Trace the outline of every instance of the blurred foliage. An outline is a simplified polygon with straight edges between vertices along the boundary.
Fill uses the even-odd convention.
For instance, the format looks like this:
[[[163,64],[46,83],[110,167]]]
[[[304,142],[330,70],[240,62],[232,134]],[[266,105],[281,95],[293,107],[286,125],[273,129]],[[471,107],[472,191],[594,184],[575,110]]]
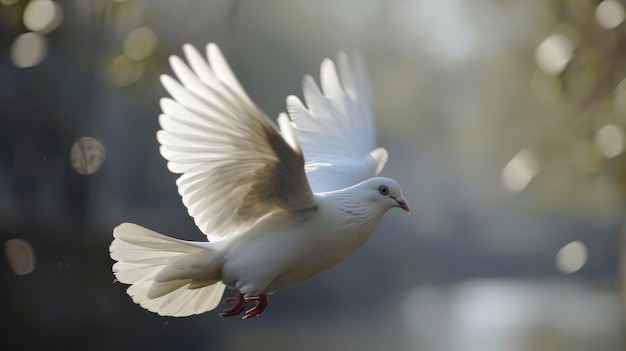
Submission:
[[[530,86],[537,98],[537,109],[530,118],[531,126],[528,130],[528,147],[537,153],[542,168],[535,182],[529,189],[539,203],[550,208],[568,206],[599,207],[601,212],[591,209],[601,217],[607,215],[612,218],[622,212],[626,193],[626,156],[622,151],[616,157],[604,157],[598,149],[598,132],[603,126],[616,125],[624,129],[626,121],[625,97],[622,93],[626,86],[622,81],[626,74],[626,27],[622,25],[610,30],[598,25],[596,10],[599,1],[553,0],[546,3],[545,21],[551,33],[565,36],[572,44],[574,48],[570,61],[559,75],[551,75],[538,69],[533,73]]]
[[[52,31],[35,33],[47,50],[43,59],[15,63],[14,47],[17,37],[29,31],[22,18],[31,0],[0,0],[0,105],[0,234],[9,244],[1,299],[10,302],[0,320],[9,346],[65,349],[208,348],[229,350],[252,349],[432,349],[465,350],[471,344],[482,350],[504,350],[491,343],[534,350],[581,349],[622,350],[618,271],[626,190],[626,141],[626,25],[616,20],[625,1],[605,0],[432,0],[312,1],[78,0],[56,1],[62,10],[62,24]],[[376,235],[354,257],[313,282],[283,293],[260,324],[244,324],[207,314],[184,319],[163,319],[133,304],[120,284],[113,284],[108,250],[112,228],[123,221],[137,222],[181,238],[198,239],[199,234],[180,201],[155,139],[159,98],[165,94],[157,78],[168,71],[167,58],[188,41],[200,48],[210,41],[218,42],[250,95],[271,117],[284,110],[284,97],[298,92],[302,73],[316,75],[321,59],[341,48],[363,51],[374,91],[381,144],[391,151],[385,174],[399,179],[415,211],[411,218],[388,216]],[[72,169],[70,151],[75,141],[94,136],[103,152],[87,177]]]

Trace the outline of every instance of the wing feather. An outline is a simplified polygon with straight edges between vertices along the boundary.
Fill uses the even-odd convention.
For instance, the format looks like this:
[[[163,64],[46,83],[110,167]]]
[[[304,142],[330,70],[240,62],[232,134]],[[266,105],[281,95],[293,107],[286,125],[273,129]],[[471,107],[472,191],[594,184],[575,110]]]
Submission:
[[[323,60],[320,71],[321,91],[311,76],[305,76],[303,80],[303,94],[306,106],[296,96],[289,96],[286,102],[288,112],[295,130],[306,161],[306,172],[312,189],[316,192],[336,190],[347,187],[379,174],[386,163],[388,156],[386,150],[376,146],[376,130],[368,81],[363,61],[359,55],[353,55],[352,60],[343,52],[339,52],[336,63],[328,59]]]
[[[276,127],[256,106],[246,94],[215,44],[208,44],[206,61],[192,45],[185,45],[183,49],[189,65],[175,55],[170,58],[170,63],[178,80],[166,75],[161,77],[161,82],[172,98],[161,99],[162,114],[158,118],[162,129],[157,134],[161,154],[168,162],[168,167],[172,172],[182,174],[176,182],[184,204],[197,225],[210,240],[216,240],[248,228],[261,218],[275,212],[296,211],[316,208],[315,199],[308,183],[304,168],[304,159],[294,133],[285,141]]]

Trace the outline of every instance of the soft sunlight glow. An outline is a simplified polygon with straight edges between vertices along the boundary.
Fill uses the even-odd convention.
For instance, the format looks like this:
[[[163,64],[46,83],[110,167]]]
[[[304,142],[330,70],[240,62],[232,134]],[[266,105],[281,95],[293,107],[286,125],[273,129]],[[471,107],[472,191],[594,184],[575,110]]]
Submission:
[[[523,149],[514,156],[503,169],[501,176],[502,183],[507,190],[515,193],[520,192],[525,189],[530,182],[538,173],[540,169],[540,165],[533,152],[528,149]]]
[[[35,256],[31,245],[27,241],[20,239],[10,239],[5,244],[5,253],[10,266],[13,271],[16,275],[26,275],[32,272],[35,267]]]
[[[105,150],[102,144],[92,137],[83,137],[74,143],[70,152],[70,156],[72,167],[79,173],[83,175],[87,175],[95,173],[101,166],[105,159]]]
[[[588,256],[588,252],[586,247],[581,241],[573,241],[563,247],[557,252],[555,262],[558,270],[565,274],[571,274],[581,269],[586,263]]]
[[[566,350],[575,349],[582,341],[591,345],[597,340],[612,340],[619,346],[623,336],[622,318],[623,310],[619,294],[605,288],[564,279],[514,279],[499,278],[495,279],[469,279],[456,284],[447,284],[440,287],[419,286],[407,291],[403,304],[396,304],[391,307],[403,313],[408,334],[413,342],[413,346],[404,349],[419,350],[445,350],[516,351],[536,349],[547,350]],[[557,340],[560,347],[553,347],[551,342],[544,348],[528,346],[537,342],[545,344],[545,333],[535,340],[533,336],[543,328],[548,328],[549,340]]]
[[[624,132],[621,126],[614,124],[610,124],[605,126],[598,130],[595,136],[595,142],[597,147],[603,156],[607,158],[611,158],[616,156],[620,154],[624,151],[625,142],[624,137],[625,139]]]
[[[11,60],[14,65],[19,68],[25,68],[35,66],[41,63],[46,58],[48,46],[46,39],[42,36],[36,33],[23,33],[15,39],[11,47],[10,54]]]
[[[136,29],[125,38],[123,46],[125,54],[130,58],[136,60],[143,60],[153,54],[158,46],[158,38],[154,32],[149,28],[145,27],[141,27]]]
[[[561,34],[554,34],[544,40],[537,48],[535,54],[535,58],[538,65],[543,71],[549,74],[558,75],[563,71],[572,58],[574,49],[573,45],[568,38]]]
[[[609,30],[614,28],[620,25],[624,21],[625,17],[625,11],[623,6],[620,2],[613,0],[605,0],[600,3],[596,8],[595,15],[596,20],[600,26],[604,28]]]
[[[59,5],[49,0],[32,0],[26,7],[24,11],[23,18],[24,25],[27,29],[44,34],[50,32],[58,27],[62,21],[62,11]]]

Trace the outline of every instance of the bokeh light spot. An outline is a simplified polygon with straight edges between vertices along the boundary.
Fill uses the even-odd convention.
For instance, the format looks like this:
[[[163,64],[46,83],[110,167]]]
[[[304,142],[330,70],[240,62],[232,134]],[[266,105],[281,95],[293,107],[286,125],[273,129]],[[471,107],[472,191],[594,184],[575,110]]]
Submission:
[[[515,193],[520,192],[525,189],[532,179],[538,174],[540,167],[539,163],[533,152],[528,149],[523,149],[516,154],[507,164],[502,171],[501,178],[502,183],[507,190]]]
[[[10,266],[13,271],[16,275],[26,275],[32,272],[35,267],[35,256],[31,245],[27,241],[20,239],[10,239],[5,244],[5,253]]]
[[[595,136],[595,142],[597,147],[602,155],[607,158],[611,158],[616,156],[620,154],[624,151],[625,142],[624,137],[624,132],[622,128],[618,125],[614,124],[610,124],[605,126],[598,130]]]
[[[620,25],[624,21],[625,17],[625,11],[623,6],[620,2],[613,0],[605,0],[598,4],[595,11],[595,18],[599,25],[606,29],[612,29]]]
[[[79,173],[83,175],[88,175],[96,172],[101,166],[105,159],[105,149],[101,143],[92,137],[83,137],[74,143],[70,152],[70,156],[72,167]]]
[[[23,16],[23,21],[26,28],[32,31],[35,31],[43,34],[48,33],[57,28],[62,21],[62,10],[59,5],[49,0],[33,0],[25,8]]]
[[[48,47],[46,39],[43,36],[36,33],[31,32],[19,35],[14,41],[11,47],[10,54],[11,60],[14,65],[19,68],[25,68],[35,66],[41,63],[46,58]]]
[[[108,78],[112,85],[120,87],[126,86],[140,79],[144,72],[144,66],[142,62],[132,60],[126,55],[122,54],[112,60],[108,70]]]
[[[544,72],[555,75],[560,74],[565,68],[572,58],[574,49],[573,45],[567,37],[561,34],[554,34],[545,39],[537,48],[535,54],[535,59],[538,65]]]
[[[588,256],[588,252],[586,247],[581,241],[573,241],[564,246],[557,252],[555,262],[558,270],[565,274],[571,274],[581,269],[586,263]]]
[[[9,6],[14,4],[18,2],[20,0],[0,0],[0,4],[5,6]]]
[[[124,40],[123,49],[125,54],[130,58],[136,60],[142,60],[152,55],[158,46],[158,38],[154,32],[150,28],[144,27],[140,27],[131,32]]]

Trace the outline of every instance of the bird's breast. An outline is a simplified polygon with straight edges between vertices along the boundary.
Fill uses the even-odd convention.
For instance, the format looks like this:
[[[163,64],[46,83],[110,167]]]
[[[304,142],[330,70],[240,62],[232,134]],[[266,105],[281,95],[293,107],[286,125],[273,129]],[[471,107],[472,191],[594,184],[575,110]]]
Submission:
[[[322,207],[311,214],[265,223],[253,231],[241,236],[230,245],[223,264],[223,280],[226,285],[238,289],[245,294],[269,293],[287,288],[309,280],[344,260],[370,237],[377,224],[376,218],[339,213]]]
[[[303,227],[292,233],[289,237],[284,239],[285,247],[290,248],[290,254],[283,256],[284,262],[281,266],[280,272],[268,286],[266,290],[271,292],[287,288],[309,280],[339,263],[348,257],[370,237],[376,226],[371,223],[371,219],[361,219],[351,216],[345,216],[343,221],[337,221],[335,217],[328,219],[321,216],[312,225]]]

